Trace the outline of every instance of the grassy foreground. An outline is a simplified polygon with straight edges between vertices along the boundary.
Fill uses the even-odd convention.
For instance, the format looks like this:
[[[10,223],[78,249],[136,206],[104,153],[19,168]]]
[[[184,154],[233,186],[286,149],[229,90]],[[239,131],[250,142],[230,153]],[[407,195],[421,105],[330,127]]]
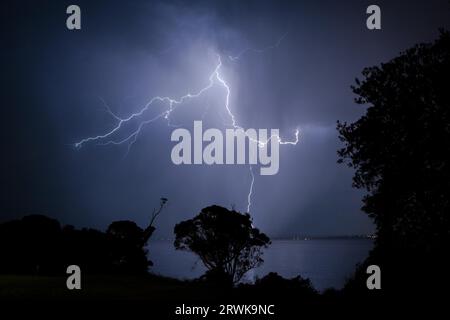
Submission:
[[[147,313],[150,319],[201,319],[201,316],[185,316],[180,318],[176,313],[176,308],[183,306],[208,306],[217,310],[221,310],[220,305],[242,305],[246,304],[269,305],[274,305],[275,315],[257,316],[252,314],[251,319],[294,319],[301,315],[306,316],[310,314],[334,314],[342,312],[347,316],[349,311],[358,313],[373,302],[353,297],[346,297],[336,292],[332,295],[326,294],[313,294],[291,288],[289,282],[282,288],[256,288],[251,286],[247,288],[220,288],[197,281],[184,281],[149,274],[145,276],[93,275],[82,275],[82,290],[67,290],[65,276],[0,275],[0,302],[9,301],[3,305],[12,306],[16,312],[17,310],[35,313],[39,309],[46,313],[50,310],[59,315],[55,310],[75,312],[83,314],[85,307],[104,317],[106,312],[115,316],[122,315],[134,320],[129,314]],[[236,319],[249,318],[236,315],[220,315],[216,313],[208,316],[208,319]]]
[[[79,299],[86,300],[111,300],[109,299],[130,300],[172,301],[175,300],[204,300],[212,297],[211,292],[206,286],[195,284],[190,281],[184,281],[152,275],[138,277],[128,276],[107,275],[87,276],[82,277],[81,290],[68,290],[66,286],[66,277],[46,276],[12,275],[0,275],[0,299],[15,300],[24,300],[33,299],[44,300],[48,299],[67,300]]]

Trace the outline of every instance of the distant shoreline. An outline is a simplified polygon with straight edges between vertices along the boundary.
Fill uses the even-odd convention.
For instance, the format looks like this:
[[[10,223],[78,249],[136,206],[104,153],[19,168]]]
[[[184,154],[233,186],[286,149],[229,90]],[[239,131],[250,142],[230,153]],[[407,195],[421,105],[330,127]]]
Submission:
[[[299,241],[320,240],[373,240],[377,239],[375,235],[348,235],[326,236],[310,236],[298,235],[300,236],[282,237],[271,237],[271,241]],[[152,240],[151,238],[150,242],[167,241],[172,241],[175,239],[169,238],[158,237]]]
[[[293,240],[297,241],[304,240],[302,241],[313,240],[360,240],[367,239],[371,240],[375,239],[375,235],[348,235],[326,236],[316,236],[298,235],[300,236],[284,237],[274,237],[270,239],[275,240]]]

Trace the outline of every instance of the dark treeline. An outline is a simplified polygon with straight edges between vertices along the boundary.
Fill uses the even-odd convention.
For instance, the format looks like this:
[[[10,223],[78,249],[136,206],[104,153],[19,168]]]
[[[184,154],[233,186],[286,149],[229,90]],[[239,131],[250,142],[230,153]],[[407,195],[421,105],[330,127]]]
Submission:
[[[71,226],[62,227],[58,221],[41,215],[30,215],[21,219],[0,224],[0,249],[1,255],[0,272],[16,274],[53,275],[65,274],[67,266],[74,264],[80,266],[83,272],[104,274],[113,273],[141,274],[146,273],[151,262],[147,260],[146,251],[144,247],[145,239],[144,230],[131,221],[118,221],[111,224],[105,232],[92,229],[84,229],[78,230]]]
[[[218,206],[205,207],[196,217],[177,224],[174,229],[175,238],[174,245],[177,250],[188,250],[197,255],[207,269],[206,273],[198,279],[182,281],[151,275],[151,263],[147,256],[147,242],[156,228],[153,225],[154,219],[161,211],[167,199],[163,198],[159,210],[155,211],[148,227],[143,229],[131,221],[120,221],[112,222],[105,232],[93,229],[76,229],[72,226],[61,226],[57,220],[40,215],[28,215],[19,220],[10,221],[0,224],[0,249],[1,255],[0,274],[13,275],[58,276],[67,276],[66,270],[69,265],[78,265],[83,274],[96,277],[107,275],[114,282],[116,276],[139,277],[143,280],[128,292],[131,297],[144,286],[155,287],[158,293],[174,286],[190,290],[188,294],[180,293],[185,302],[195,298],[193,292],[205,299],[220,298],[264,299],[276,292],[312,299],[318,294],[309,280],[298,276],[292,279],[286,279],[273,272],[251,284],[239,283],[245,273],[263,263],[263,251],[270,243],[270,239],[255,227],[249,214],[244,214]],[[107,284],[100,290],[105,290]],[[230,290],[234,290],[230,296]]]
[[[0,250],[1,254],[0,273],[48,275],[65,274],[68,265],[79,265],[84,272],[94,274],[146,274],[152,262],[148,260],[146,246],[155,229],[153,225],[156,218],[162,211],[167,201],[167,198],[161,198],[159,208],[153,210],[149,224],[144,230],[131,221],[116,221],[111,223],[105,232],[93,229],[84,229],[78,230],[70,225],[62,226],[57,220],[41,215],[34,215],[26,216],[21,219],[0,224]]]
[[[449,283],[448,271],[450,266],[448,259],[450,239],[450,65],[450,33],[442,30],[440,36],[434,43],[417,45],[378,67],[364,68],[362,81],[357,79],[353,91],[357,95],[356,102],[368,107],[365,115],[353,124],[338,123],[338,128],[344,147],[339,152],[340,160],[355,169],[354,186],[368,191],[363,200],[363,211],[373,219],[377,229],[375,247],[367,260],[357,271],[353,280],[348,283],[347,290],[356,291],[360,294],[368,292],[365,282],[367,266],[373,264],[380,266],[383,276],[383,291],[395,297],[439,295],[439,288],[446,288]]]

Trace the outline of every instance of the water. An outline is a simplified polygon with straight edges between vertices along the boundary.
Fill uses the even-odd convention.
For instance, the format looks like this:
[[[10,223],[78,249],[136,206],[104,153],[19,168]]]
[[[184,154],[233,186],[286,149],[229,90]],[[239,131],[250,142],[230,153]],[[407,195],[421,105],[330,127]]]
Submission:
[[[248,272],[246,279],[250,281],[263,276],[270,272],[276,272],[284,277],[290,278],[299,275],[310,279],[316,289],[321,290],[331,287],[338,289],[344,285],[347,278],[353,274],[357,263],[361,263],[367,256],[373,245],[372,240],[366,239],[335,239],[331,240],[274,240],[264,254],[264,262],[262,266]],[[191,279],[201,276],[206,270],[199,259],[191,252],[174,250],[173,241],[153,241],[149,247],[149,255],[154,264],[150,271],[161,275],[183,279]]]

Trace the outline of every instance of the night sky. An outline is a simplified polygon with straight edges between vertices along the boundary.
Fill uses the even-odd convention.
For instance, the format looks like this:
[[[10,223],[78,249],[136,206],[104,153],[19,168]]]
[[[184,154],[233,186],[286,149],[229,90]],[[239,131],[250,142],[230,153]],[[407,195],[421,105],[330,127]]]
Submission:
[[[251,177],[247,166],[175,166],[170,159],[172,128],[163,120],[146,125],[127,154],[127,145],[101,146],[91,142],[78,149],[73,144],[84,138],[105,133],[117,125],[117,120],[106,111],[105,102],[116,115],[126,117],[142,108],[154,95],[177,97],[204,88],[217,63],[217,53],[223,58],[223,76],[231,87],[230,107],[243,128],[279,128],[282,136],[289,140],[298,125],[302,133],[297,146],[280,146],[280,172],[272,177],[256,174],[251,210],[255,225],[271,236],[365,234],[373,231],[373,224],[360,209],[363,192],[351,188],[353,170],[337,163],[337,150],[341,147],[335,127],[337,120],[352,122],[364,114],[364,107],[356,105],[350,87],[363,68],[387,61],[418,42],[428,42],[436,38],[440,27],[450,28],[450,5],[448,1],[376,1],[382,11],[382,30],[371,31],[366,28],[366,8],[374,1],[296,1],[292,3],[279,1],[11,1],[2,6],[2,142],[0,222],[28,214],[43,214],[56,218],[65,224],[104,229],[114,220],[133,220],[143,227],[161,196],[169,198],[169,204],[157,222],[157,236],[172,236],[174,224],[197,214],[203,207],[214,204],[245,211]],[[225,93],[221,88],[214,88],[205,95],[182,105],[173,115],[174,122],[192,131],[193,120],[202,120],[209,126],[223,129]],[[71,4],[80,5],[82,14],[82,30],[69,32],[66,27],[66,7]],[[157,105],[144,116],[148,120],[162,110],[162,105]],[[237,62],[226,58],[248,49]],[[128,127],[114,138],[125,137]]]

